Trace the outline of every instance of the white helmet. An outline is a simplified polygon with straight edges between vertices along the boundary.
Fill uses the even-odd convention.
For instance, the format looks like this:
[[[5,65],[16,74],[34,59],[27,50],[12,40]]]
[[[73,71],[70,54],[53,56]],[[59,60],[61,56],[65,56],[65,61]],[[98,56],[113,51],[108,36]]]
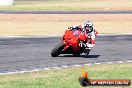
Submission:
[[[84,24],[84,31],[87,31],[89,33],[93,31],[93,25],[92,21],[86,21]]]

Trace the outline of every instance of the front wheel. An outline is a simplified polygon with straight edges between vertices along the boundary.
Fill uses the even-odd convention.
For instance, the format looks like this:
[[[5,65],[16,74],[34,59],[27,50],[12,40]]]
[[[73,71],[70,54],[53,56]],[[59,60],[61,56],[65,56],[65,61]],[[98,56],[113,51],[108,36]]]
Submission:
[[[61,43],[59,44],[52,50],[51,55],[52,57],[56,57],[61,53],[64,48],[64,43]]]
[[[85,49],[84,51],[86,55],[89,55],[91,49]]]

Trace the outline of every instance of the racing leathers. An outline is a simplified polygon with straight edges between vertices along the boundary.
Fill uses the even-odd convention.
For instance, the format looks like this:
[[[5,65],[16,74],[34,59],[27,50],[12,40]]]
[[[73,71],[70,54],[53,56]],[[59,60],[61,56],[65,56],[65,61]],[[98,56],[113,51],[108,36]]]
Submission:
[[[83,31],[84,27],[83,25],[75,25],[69,28],[69,29],[73,31],[74,30],[78,30],[78,29],[82,31],[82,33],[84,33],[88,38],[89,39],[85,46],[87,51],[89,51],[90,51],[95,44],[95,42],[96,44],[95,39],[98,33],[94,28],[92,31],[88,32],[84,30]],[[87,52],[87,53],[88,53],[89,52]]]

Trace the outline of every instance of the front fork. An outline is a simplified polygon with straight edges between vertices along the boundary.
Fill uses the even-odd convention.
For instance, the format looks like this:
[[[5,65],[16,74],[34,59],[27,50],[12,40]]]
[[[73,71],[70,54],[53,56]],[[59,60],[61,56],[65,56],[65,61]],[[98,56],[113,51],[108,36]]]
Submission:
[[[90,55],[89,54],[91,50],[92,49],[87,49],[85,48],[84,52],[86,55]]]

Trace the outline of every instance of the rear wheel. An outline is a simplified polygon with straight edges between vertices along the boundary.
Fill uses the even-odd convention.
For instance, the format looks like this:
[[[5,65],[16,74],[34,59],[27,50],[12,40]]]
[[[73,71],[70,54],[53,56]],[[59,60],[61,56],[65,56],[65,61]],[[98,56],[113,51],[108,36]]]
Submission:
[[[62,43],[59,44],[52,50],[51,55],[52,57],[56,57],[61,53],[64,48],[64,44]]]

